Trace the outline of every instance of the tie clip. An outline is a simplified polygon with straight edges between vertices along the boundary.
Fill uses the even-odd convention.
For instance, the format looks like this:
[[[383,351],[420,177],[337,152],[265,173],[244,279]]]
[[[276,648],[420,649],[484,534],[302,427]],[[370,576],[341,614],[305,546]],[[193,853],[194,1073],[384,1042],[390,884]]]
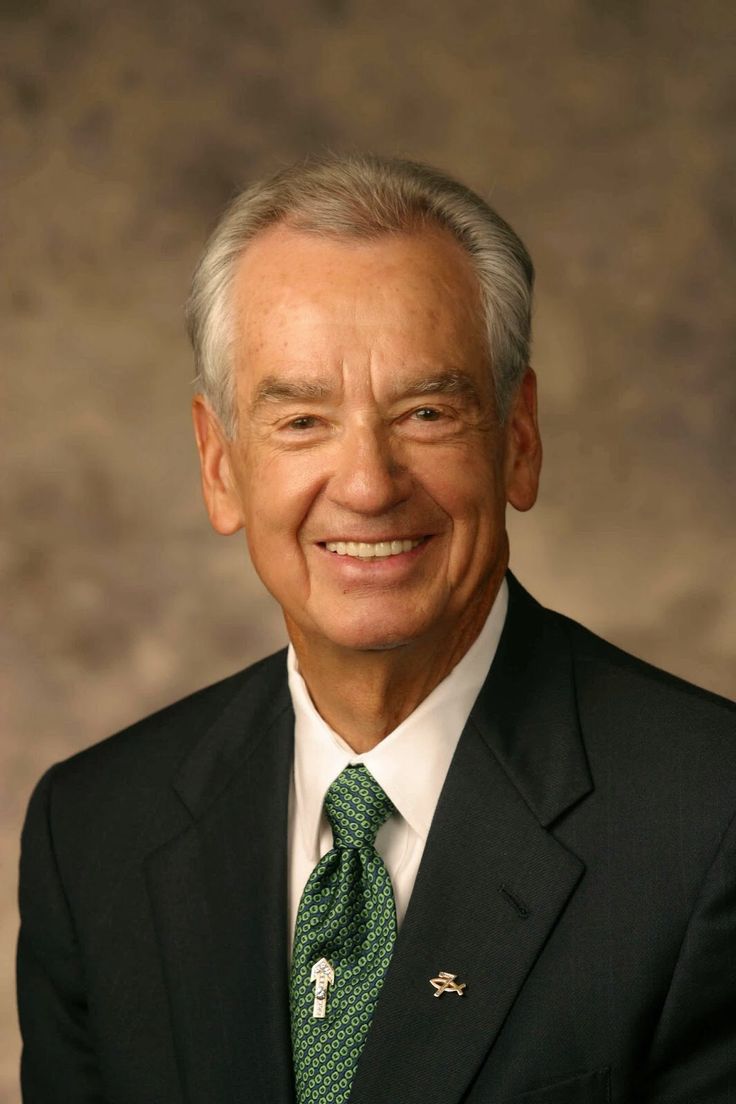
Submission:
[[[334,970],[330,962],[323,956],[311,969],[310,982],[315,984],[314,1001],[312,1014],[314,1018],[325,1018],[328,992],[328,987],[334,983],[335,977]]]

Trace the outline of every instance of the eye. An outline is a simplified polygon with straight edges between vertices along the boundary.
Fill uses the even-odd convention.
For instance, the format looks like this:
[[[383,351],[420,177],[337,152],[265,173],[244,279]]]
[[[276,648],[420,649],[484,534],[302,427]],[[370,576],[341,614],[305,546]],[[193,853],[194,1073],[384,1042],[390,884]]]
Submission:
[[[317,419],[313,416],[309,415],[301,415],[289,421],[286,428],[301,431],[314,428],[317,423]]]
[[[400,414],[397,427],[401,433],[418,441],[431,442],[443,441],[460,431],[464,421],[452,404],[448,403],[436,406],[425,405],[410,407]]]

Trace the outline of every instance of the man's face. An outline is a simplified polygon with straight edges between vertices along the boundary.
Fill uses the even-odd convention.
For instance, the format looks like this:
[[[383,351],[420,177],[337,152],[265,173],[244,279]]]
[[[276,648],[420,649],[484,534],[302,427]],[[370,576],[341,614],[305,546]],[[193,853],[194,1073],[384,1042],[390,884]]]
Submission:
[[[387,649],[430,637],[445,645],[457,639],[489,604],[506,566],[505,506],[507,498],[523,509],[531,505],[536,489],[536,470],[530,477],[526,453],[535,434],[533,378],[530,373],[505,429],[497,423],[477,282],[466,254],[447,232],[436,228],[364,241],[325,239],[281,225],[262,233],[244,253],[236,276],[236,368],[239,433],[232,445],[213,435],[223,446],[217,460],[207,459],[205,423],[214,421],[200,403],[198,432],[208,504],[214,526],[224,533],[244,527],[255,569],[283,609],[292,640],[351,649]],[[221,490],[208,492],[208,465]]]

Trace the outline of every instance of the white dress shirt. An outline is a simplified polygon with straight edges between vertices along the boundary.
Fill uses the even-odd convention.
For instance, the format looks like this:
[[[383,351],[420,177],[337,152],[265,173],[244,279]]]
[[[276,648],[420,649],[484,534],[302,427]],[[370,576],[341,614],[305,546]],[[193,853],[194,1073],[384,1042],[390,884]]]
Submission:
[[[440,792],[461,734],[494,657],[505,619],[508,602],[508,588],[504,579],[482,631],[454,669],[402,723],[369,752],[358,754],[319,716],[299,671],[295,653],[290,645],[287,659],[289,686],[295,714],[295,750],[289,809],[289,890],[290,930],[292,938],[299,904],[306,881],[321,857],[332,848],[332,832],[322,807],[329,786],[348,764],[364,764],[398,810],[378,831],[375,847],[385,862],[393,886],[399,925],[407,908]]]

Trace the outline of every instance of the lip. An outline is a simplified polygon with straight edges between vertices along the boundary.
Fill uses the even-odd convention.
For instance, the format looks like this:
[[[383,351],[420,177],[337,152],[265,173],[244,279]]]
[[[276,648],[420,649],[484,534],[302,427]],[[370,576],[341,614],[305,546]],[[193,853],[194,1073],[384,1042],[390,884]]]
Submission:
[[[314,542],[323,547],[330,543],[336,543],[340,542],[349,543],[366,543],[370,544],[383,543],[389,543],[395,540],[403,541],[405,540],[425,542],[431,535],[424,533],[400,535],[393,533],[387,535],[369,536],[364,535],[356,536],[347,536],[343,534],[330,537]]]
[[[344,578],[389,577],[396,579],[412,570],[416,562],[425,554],[433,539],[433,535],[425,535],[400,538],[393,535],[390,539],[418,540],[420,543],[410,550],[385,557],[358,558],[329,551],[326,546],[327,541],[316,542],[315,547],[328,568]],[[365,543],[379,543],[379,537]],[[345,540],[344,536],[334,540]]]

